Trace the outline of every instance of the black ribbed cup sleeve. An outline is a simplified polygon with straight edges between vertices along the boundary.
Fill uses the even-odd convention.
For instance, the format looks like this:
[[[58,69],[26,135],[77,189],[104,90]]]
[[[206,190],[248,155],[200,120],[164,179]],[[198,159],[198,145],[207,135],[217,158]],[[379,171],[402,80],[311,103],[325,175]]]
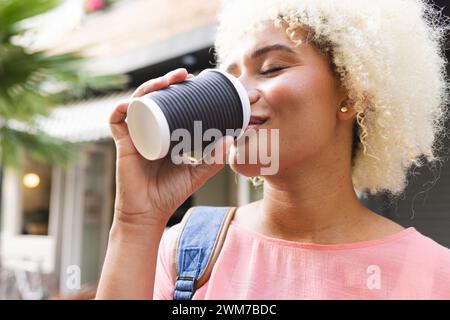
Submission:
[[[192,148],[192,152],[194,147],[194,121],[201,121],[202,127],[202,136],[207,129],[216,128],[225,136],[226,129],[242,129],[244,113],[242,103],[237,90],[229,79],[224,75],[218,72],[212,71],[205,72],[194,78],[179,84],[174,84],[165,89],[156,91],[146,95],[158,104],[169,124],[170,133],[177,129],[182,128],[187,130],[191,133]],[[168,152],[179,142],[172,141]],[[202,147],[205,148],[211,141],[202,142]]]

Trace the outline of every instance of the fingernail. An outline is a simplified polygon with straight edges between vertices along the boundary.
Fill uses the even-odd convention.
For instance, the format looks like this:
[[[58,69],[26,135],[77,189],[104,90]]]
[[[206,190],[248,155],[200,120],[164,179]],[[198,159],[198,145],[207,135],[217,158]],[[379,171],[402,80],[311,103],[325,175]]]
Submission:
[[[186,72],[188,71],[184,68],[177,68],[177,69],[170,71],[167,75],[169,76],[184,70]]]

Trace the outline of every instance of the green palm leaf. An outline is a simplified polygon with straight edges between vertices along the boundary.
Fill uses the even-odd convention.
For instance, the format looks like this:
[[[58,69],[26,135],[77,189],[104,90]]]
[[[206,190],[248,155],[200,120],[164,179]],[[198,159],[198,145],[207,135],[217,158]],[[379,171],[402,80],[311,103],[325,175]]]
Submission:
[[[11,42],[12,38],[27,31],[23,25],[24,20],[46,12],[58,6],[61,1],[57,0],[0,0],[0,147],[1,161],[4,165],[9,166],[19,162],[25,155],[40,160],[46,159],[55,163],[63,163],[70,158],[70,151],[74,145],[50,137],[35,127],[35,116],[48,116],[53,107],[74,99],[82,98],[90,90],[105,90],[123,87],[124,83],[123,77],[116,75],[109,75],[95,76],[84,70],[83,65],[84,58],[79,53],[70,53],[55,55],[50,55],[45,51],[30,52],[25,48]],[[34,134],[13,129],[5,125],[9,119],[25,123],[32,128]]]

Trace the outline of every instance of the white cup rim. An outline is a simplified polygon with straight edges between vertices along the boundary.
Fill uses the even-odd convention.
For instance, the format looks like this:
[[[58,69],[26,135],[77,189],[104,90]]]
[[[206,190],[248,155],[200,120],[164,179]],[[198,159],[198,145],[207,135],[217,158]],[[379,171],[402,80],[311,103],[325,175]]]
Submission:
[[[149,160],[154,160],[162,158],[167,155],[170,145],[170,130],[168,122],[161,109],[156,102],[145,96],[133,98],[130,103],[127,114],[127,120],[129,133],[134,145],[140,154],[145,158]]]

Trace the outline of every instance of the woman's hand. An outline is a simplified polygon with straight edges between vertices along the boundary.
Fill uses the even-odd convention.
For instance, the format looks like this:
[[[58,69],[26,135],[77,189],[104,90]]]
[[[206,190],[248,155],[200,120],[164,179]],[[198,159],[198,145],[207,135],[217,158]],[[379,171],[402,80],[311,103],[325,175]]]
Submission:
[[[216,155],[223,158],[217,163],[209,165],[205,163],[196,165],[190,164],[173,165],[169,155],[162,159],[150,161],[142,157],[134,146],[130,137],[127,125],[125,121],[129,104],[123,103],[117,106],[110,118],[110,128],[117,148],[116,179],[115,219],[142,224],[165,224],[176,209],[194,192],[223,167],[226,159],[226,152],[233,142],[233,138],[225,137],[217,143],[222,143],[224,147],[222,154]],[[182,82],[192,77],[185,69],[178,69],[168,73],[162,77],[150,80],[143,84],[133,93],[132,97],[139,97],[154,91],[166,88],[170,85]]]

